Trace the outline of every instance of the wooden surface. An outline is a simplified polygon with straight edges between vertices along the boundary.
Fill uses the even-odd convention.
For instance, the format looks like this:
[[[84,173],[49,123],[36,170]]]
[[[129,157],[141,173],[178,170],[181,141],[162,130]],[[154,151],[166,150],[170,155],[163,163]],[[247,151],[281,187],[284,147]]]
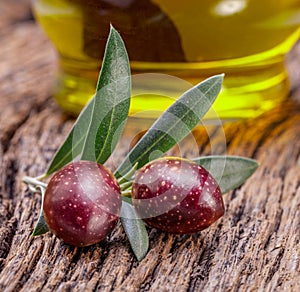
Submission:
[[[209,127],[205,129],[198,127],[192,136],[173,151],[187,156],[210,153],[213,147],[214,153],[226,153],[256,158],[261,165],[257,172],[238,190],[225,195],[226,215],[210,228],[198,234],[190,236],[176,236],[150,229],[150,252],[140,264],[135,260],[120,223],[108,239],[89,248],[73,248],[64,244],[49,233],[36,238],[30,236],[37,218],[40,205],[40,197],[29,192],[21,180],[24,175],[36,176],[44,172],[48,162],[70,128],[73,121],[64,115],[51,99],[51,86],[57,66],[57,59],[52,46],[31,18],[28,1],[24,0],[0,1],[0,142],[0,291],[145,291],[284,291],[300,291],[300,104],[300,98],[300,64],[300,43],[290,54],[287,61],[293,87],[291,96],[285,104],[253,120],[227,124],[222,128]],[[130,127],[126,132],[110,166],[116,165],[121,159],[137,129]],[[190,144],[194,139],[199,145]],[[227,140],[224,144],[223,132]]]

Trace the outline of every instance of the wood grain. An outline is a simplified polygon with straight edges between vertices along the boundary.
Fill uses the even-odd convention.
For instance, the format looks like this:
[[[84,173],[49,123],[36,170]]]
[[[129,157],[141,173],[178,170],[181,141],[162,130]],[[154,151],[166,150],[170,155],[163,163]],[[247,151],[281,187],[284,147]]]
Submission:
[[[36,176],[44,172],[48,163],[74,121],[64,115],[51,98],[51,88],[57,65],[57,58],[51,45],[41,30],[28,16],[28,1],[6,1],[0,4],[0,12],[5,6],[6,16],[0,20],[1,33],[0,60],[0,143],[0,291],[226,291],[300,291],[300,104],[300,86],[300,44],[288,55],[287,62],[293,86],[292,95],[286,103],[253,120],[228,123],[221,127],[211,126],[199,127],[172,152],[177,155],[192,156],[200,154],[219,154],[226,153],[253,157],[261,163],[258,171],[240,188],[224,196],[226,207],[226,215],[207,230],[195,235],[175,236],[150,228],[150,249],[148,255],[139,264],[135,259],[120,224],[107,239],[96,245],[86,248],[74,248],[64,244],[49,233],[33,239],[31,235],[40,207],[40,196],[32,193],[20,182],[24,175]],[[114,156],[108,163],[111,168],[115,167],[126,153],[134,136],[144,129],[131,119]]]

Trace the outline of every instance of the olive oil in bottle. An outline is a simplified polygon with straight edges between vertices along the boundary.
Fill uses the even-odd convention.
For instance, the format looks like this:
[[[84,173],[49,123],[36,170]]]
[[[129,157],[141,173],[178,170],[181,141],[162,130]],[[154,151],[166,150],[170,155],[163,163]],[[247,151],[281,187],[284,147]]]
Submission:
[[[151,117],[155,112],[164,110],[168,106],[186,89],[187,85],[191,86],[214,74],[225,73],[223,90],[214,104],[214,108],[222,119],[246,118],[255,116],[277,105],[286,98],[289,88],[288,78],[284,65],[284,56],[300,36],[300,0],[192,0],[188,1],[172,0],[34,0],[33,7],[36,17],[59,52],[61,68],[58,88],[55,97],[58,103],[67,111],[77,114],[94,93],[96,81],[101,64],[110,23],[120,32],[128,52],[132,70],[133,78],[133,87],[131,113]],[[213,113],[208,113],[206,118],[214,118]]]

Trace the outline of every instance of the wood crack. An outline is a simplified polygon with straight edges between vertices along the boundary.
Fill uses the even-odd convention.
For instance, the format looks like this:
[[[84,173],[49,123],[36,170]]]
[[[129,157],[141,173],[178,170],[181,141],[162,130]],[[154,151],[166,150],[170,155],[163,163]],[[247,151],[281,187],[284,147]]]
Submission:
[[[4,260],[9,252],[13,238],[15,234],[17,227],[17,219],[13,217],[14,218],[10,218],[8,221],[4,226],[0,228],[0,259],[3,260]],[[0,274],[1,272],[2,268],[0,266]]]
[[[266,284],[270,282],[275,274],[279,270],[282,258],[283,258],[284,252],[284,248],[280,248],[280,250],[276,257],[273,265],[269,272],[267,277],[266,280]]]

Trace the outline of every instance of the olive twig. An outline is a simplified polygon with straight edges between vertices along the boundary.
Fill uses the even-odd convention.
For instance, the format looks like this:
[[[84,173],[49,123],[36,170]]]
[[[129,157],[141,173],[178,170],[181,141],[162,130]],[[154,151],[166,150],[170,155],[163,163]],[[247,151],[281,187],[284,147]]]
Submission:
[[[125,182],[119,185],[121,190],[121,191],[125,191],[126,190],[132,186],[133,181],[127,181],[129,182]]]
[[[34,186],[40,186],[46,188],[47,186],[47,184],[42,182],[38,179],[40,177],[36,178],[30,177],[28,176],[24,176],[22,180],[25,183],[30,187],[31,186],[32,188],[32,185],[36,191],[36,188]]]
[[[127,189],[129,190],[122,191],[122,196],[125,197],[131,197],[132,191],[131,189]]]

